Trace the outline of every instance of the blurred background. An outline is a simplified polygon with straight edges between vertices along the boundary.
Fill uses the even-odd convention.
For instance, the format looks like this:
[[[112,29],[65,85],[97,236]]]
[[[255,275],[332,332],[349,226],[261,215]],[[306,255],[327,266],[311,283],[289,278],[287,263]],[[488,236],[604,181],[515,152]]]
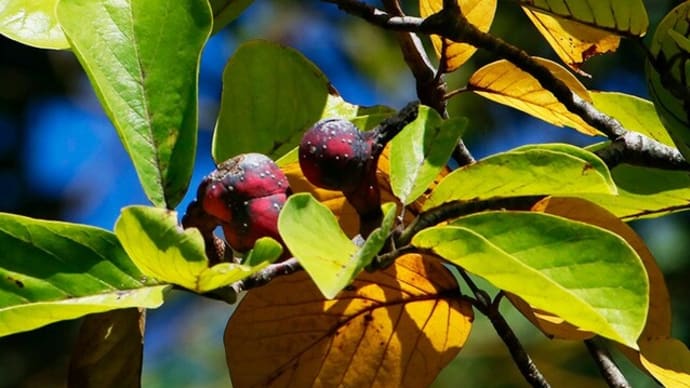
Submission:
[[[39,218],[66,220],[111,229],[122,207],[132,204],[148,204],[127,154],[95,97],[87,78],[71,53],[34,49],[0,37],[0,187],[0,210]],[[249,39],[264,38],[296,48],[317,65],[348,102],[363,105],[385,104],[398,109],[415,98],[414,82],[401,57],[393,35],[340,12],[335,6],[318,2],[256,0],[239,19],[211,38],[203,52],[200,75],[200,127],[196,166],[191,185],[193,189],[213,167],[210,155],[211,135],[219,104],[223,66],[238,46]],[[233,306],[175,292],[163,308],[148,311],[143,377],[143,387],[229,387],[222,342],[223,331]],[[487,101],[470,94],[460,94],[449,103],[450,116],[469,116],[470,124],[464,141],[477,158],[525,144],[557,141],[585,145],[596,141],[572,130],[550,126],[511,109]],[[80,321],[58,323],[29,333],[0,338],[0,387],[63,387],[69,356]],[[683,213],[659,219],[634,222],[634,226],[649,245],[666,276],[674,307],[674,336],[690,344],[690,306],[686,302],[690,294],[688,248],[689,217]],[[517,387],[526,385],[487,320],[478,315],[468,345],[436,381],[435,387],[468,386]],[[554,386],[604,386],[582,344],[548,340],[505,303],[504,311],[524,345]],[[632,43],[624,40],[617,53],[593,58],[583,68],[594,77],[580,80],[590,89],[620,91],[648,98],[643,76],[643,55]],[[558,59],[515,3],[501,0],[491,32],[535,55]],[[481,50],[459,71],[448,77],[449,90],[462,87],[473,70],[495,59]],[[661,17],[680,1],[647,0],[652,32]],[[635,387],[655,386],[654,382],[637,371],[621,356],[617,359]],[[417,14],[415,1],[403,2],[409,14]],[[188,195],[181,205],[181,212],[192,198]]]

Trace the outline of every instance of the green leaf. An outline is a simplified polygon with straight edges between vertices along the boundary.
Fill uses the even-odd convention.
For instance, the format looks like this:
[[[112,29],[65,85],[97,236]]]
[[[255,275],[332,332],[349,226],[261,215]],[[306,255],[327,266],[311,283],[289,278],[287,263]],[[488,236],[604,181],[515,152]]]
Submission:
[[[366,107],[348,103],[339,96],[329,95],[326,106],[322,114],[321,119],[332,118],[342,118],[350,121],[363,131],[370,130],[385,119],[396,113],[396,111],[390,107],[381,105]]]
[[[426,229],[412,239],[415,246],[432,250],[447,260],[483,277],[499,288],[517,295],[534,307],[554,314],[584,330],[593,332],[636,349],[636,342],[644,326],[647,315],[649,286],[646,273],[639,257],[626,241],[607,230],[587,224],[541,213],[521,212],[488,212],[462,218],[447,226]]]
[[[349,281],[346,285],[351,283],[361,270],[371,263],[374,257],[380,252],[391,232],[393,227],[396,215],[396,205],[393,203],[387,203],[381,206],[384,216],[381,227],[377,228],[371,233],[362,246],[357,252],[353,261],[356,264],[353,269]]]
[[[650,95],[660,119],[680,152],[686,159],[690,160],[690,113],[689,109],[690,99],[689,95],[690,85],[688,78],[688,57],[690,57],[690,29],[687,22],[690,18],[690,3],[685,1],[674,8],[664,17],[657,27],[650,45],[648,57],[645,64],[645,74]],[[650,57],[655,61],[653,66]]]
[[[454,171],[441,181],[425,204],[425,210],[452,200],[480,200],[489,198],[534,195],[563,195],[580,196],[584,193],[596,193],[617,194],[617,189],[605,164],[595,155],[578,147],[561,144],[549,144],[537,146],[529,146],[491,156],[472,164]]]
[[[587,193],[579,196],[603,207],[625,221],[643,218],[653,218],[663,216],[671,213],[690,209],[690,177],[686,171],[670,171],[659,169],[625,165],[620,165],[612,170],[612,175],[618,189],[618,195],[610,195],[598,193]]]
[[[24,44],[40,48],[57,49],[64,49],[69,48],[69,44],[58,22],[55,11],[57,0],[0,0],[0,34]]]
[[[86,71],[106,112],[114,124],[127,151],[132,159],[145,193],[155,206],[174,208],[186,192],[191,176],[196,147],[197,119],[198,70],[201,50],[210,33],[212,21],[208,0],[179,1],[173,0],[61,0],[58,5],[58,17],[77,57]]]
[[[309,274],[319,289],[326,298],[332,299],[343,289],[350,284],[352,280],[368,262],[363,262],[368,257],[358,255],[358,248],[345,234],[340,227],[336,218],[328,208],[319,202],[310,193],[301,193],[290,196],[286,202],[280,214],[278,224],[280,234],[289,250]],[[370,252],[375,247],[369,246],[366,252]],[[387,213],[391,208],[386,208]]]
[[[467,121],[464,117],[444,121],[435,110],[425,106],[420,106],[417,119],[404,128],[392,141],[390,162],[391,166],[391,185],[393,193],[406,205],[415,201],[427,189],[447,163],[458,140],[467,125]]]
[[[125,250],[144,274],[164,282],[175,284],[200,293],[204,293],[240,280],[264,268],[279,257],[282,250],[277,242],[267,238],[257,241],[258,249],[248,265],[224,262],[211,267],[205,254],[203,238],[197,228],[182,229],[177,222],[177,214],[173,211],[157,208],[141,206],[131,206],[123,209],[115,225],[115,232]]]
[[[328,80],[316,66],[295,50],[266,41],[251,41],[240,46],[227,64],[224,71],[220,113],[215,128],[212,147],[212,153],[215,160],[221,162],[238,154],[249,152],[259,152],[274,158],[281,156],[297,145],[301,139],[303,132],[320,118],[326,105],[329,88]]]
[[[20,216],[0,213],[0,313],[0,336],[31,330],[58,321],[72,319],[93,313],[131,307],[155,308],[163,304],[163,293],[169,287],[145,278],[128,257],[113,234],[101,229],[69,223],[38,220]]]
[[[607,30],[621,35],[637,37],[645,35],[649,22],[643,0],[520,0],[520,4],[532,9],[544,12],[593,27]]]
[[[254,0],[210,0],[210,4],[212,8],[213,18],[213,32],[214,34],[220,30],[225,26],[237,18],[248,6],[252,4]]]
[[[638,132],[669,146],[675,147],[674,143],[658,117],[652,102],[635,96],[617,92],[601,92],[591,91],[590,94],[597,109],[616,119],[627,129]]]

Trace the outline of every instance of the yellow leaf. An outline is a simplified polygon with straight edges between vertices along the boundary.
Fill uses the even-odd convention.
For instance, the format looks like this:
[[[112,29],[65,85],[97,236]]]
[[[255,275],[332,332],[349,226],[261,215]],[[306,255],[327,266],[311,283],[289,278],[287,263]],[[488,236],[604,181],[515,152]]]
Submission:
[[[592,135],[600,134],[597,130],[586,123],[577,115],[568,111],[564,105],[560,103],[552,93],[542,87],[536,79],[507,60],[500,60],[489,64],[479,69],[473,74],[468,82],[469,89],[482,96],[491,100],[514,108],[557,126],[567,126],[585,134]],[[547,68],[576,94],[588,102],[592,101],[586,88],[566,69],[554,62],[543,58],[534,57],[534,59]]]
[[[573,340],[584,340],[594,337],[593,333],[579,329],[579,328],[565,321],[561,318],[548,312],[532,307],[520,297],[514,294],[506,293],[506,296],[518,311],[520,311],[533,325],[550,338]]]
[[[620,36],[607,31],[590,27],[570,20],[552,16],[548,14],[531,10],[526,7],[522,7],[529,18],[555,51],[562,61],[579,74],[589,76],[580,69],[580,65],[590,57],[596,55],[614,51],[618,48],[620,41]]]
[[[620,35],[639,37],[643,36],[646,32],[649,22],[643,0],[520,0],[520,4],[529,8],[558,16],[585,24],[589,26],[614,32]]]
[[[657,339],[642,340],[639,343],[641,351],[640,361],[647,371],[666,387],[690,387],[690,352],[685,344],[678,340],[673,338],[661,338]]]
[[[671,314],[670,299],[663,275],[654,258],[642,239],[630,227],[608,211],[588,201],[578,198],[571,198],[547,197],[533,206],[532,211],[544,212],[583,222],[603,228],[615,233],[625,239],[641,258],[649,279],[650,287],[650,301],[647,322],[639,338],[664,337],[669,336],[671,331]],[[589,338],[585,333],[554,315],[534,310],[524,302],[515,306],[531,321],[546,334],[553,337],[567,339],[580,339]],[[633,361],[636,357],[636,351],[621,345],[621,350]],[[510,301],[514,301],[514,297],[510,297]]]
[[[463,14],[467,19],[471,23],[484,32],[488,31],[493,21],[497,4],[497,0],[457,0]],[[446,42],[445,63],[445,68],[446,72],[451,72],[457,69],[469,59],[477,49],[473,46],[463,43],[457,43],[447,39],[443,39],[436,35],[431,35],[433,45],[438,56],[442,58],[443,40]],[[420,0],[419,4],[421,17],[425,17],[438,12],[442,9],[442,0]]]
[[[422,387],[430,385],[442,368],[452,360],[463,346],[470,332],[473,316],[471,304],[459,298],[457,283],[439,261],[414,254],[402,256],[386,270],[362,274],[334,300],[325,300],[307,274],[303,272],[277,278],[267,285],[250,291],[240,304],[227,325],[224,339],[228,366],[234,387],[267,386],[380,386]]]

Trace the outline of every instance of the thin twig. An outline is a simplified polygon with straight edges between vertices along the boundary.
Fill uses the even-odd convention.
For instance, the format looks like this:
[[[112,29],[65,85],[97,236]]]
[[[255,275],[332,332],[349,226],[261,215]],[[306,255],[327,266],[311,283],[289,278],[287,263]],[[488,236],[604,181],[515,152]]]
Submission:
[[[249,277],[234,283],[229,286],[231,288],[237,293],[261,286],[266,284],[278,276],[288,275],[303,269],[295,257],[270,265],[266,268]]]
[[[527,353],[517,337],[499,310],[499,295],[493,303],[488,293],[477,286],[469,275],[461,267],[457,267],[463,279],[471,289],[475,297],[475,307],[487,317],[497,333],[508,349],[516,365],[527,382],[534,387],[546,388],[550,386],[531,358]]]
[[[537,202],[543,198],[543,196],[522,196],[518,197],[496,198],[474,201],[451,201],[438,206],[421,213],[401,233],[396,242],[399,245],[406,245],[410,243],[412,239],[419,231],[442,222],[450,220],[466,215],[488,210],[500,210],[504,209],[517,210],[529,210]]]
[[[613,360],[608,350],[600,346],[596,341],[596,339],[589,339],[584,341],[585,344],[590,354],[596,363],[604,379],[610,388],[629,388],[631,387],[627,380]]]
[[[504,59],[508,60],[537,79],[544,88],[548,90],[570,111],[578,115],[586,122],[604,134],[614,142],[629,132],[618,121],[596,109],[588,102],[571,91],[569,87],[546,68],[531,57],[527,52],[475,27],[460,13],[450,7],[426,18],[406,16],[395,16],[356,0],[321,0],[336,4],[345,11],[386,29],[439,35],[457,42],[467,43],[479,48],[485,49]],[[684,158],[677,149],[662,144],[655,140],[641,134],[635,134],[638,140],[625,146],[630,147],[626,155],[641,154],[641,158],[647,160],[672,160],[671,164]],[[661,165],[665,162],[657,162]]]

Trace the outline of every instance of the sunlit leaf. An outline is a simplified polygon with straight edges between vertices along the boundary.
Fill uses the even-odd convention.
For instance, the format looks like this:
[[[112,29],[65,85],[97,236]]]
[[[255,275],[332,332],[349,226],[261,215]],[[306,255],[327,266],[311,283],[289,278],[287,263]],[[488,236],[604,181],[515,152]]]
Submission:
[[[622,35],[639,37],[645,35],[649,22],[643,0],[519,0],[520,4],[534,10],[541,11],[585,24],[589,26],[613,32]]]
[[[443,179],[423,206],[427,209],[452,200],[479,200],[498,197],[537,195],[563,195],[585,193],[602,193],[613,194],[617,192],[607,168],[595,155],[576,147],[567,145],[544,145],[543,147],[533,146],[494,155],[454,171]],[[561,150],[573,151],[567,154]]]
[[[592,91],[590,94],[596,108],[619,121],[626,129],[641,133],[668,146],[675,147],[673,141],[664,127],[655,111],[653,104],[649,101],[636,96],[626,94],[617,92],[608,92]]]
[[[686,159],[690,159],[690,82],[688,78],[690,71],[687,64],[690,57],[690,4],[686,1],[677,6],[667,14],[657,27],[649,49],[651,56],[655,62],[655,67],[648,57],[645,68],[646,79],[650,94],[656,110],[663,124],[669,133],[676,146]]]
[[[471,305],[459,297],[456,281],[437,260],[422,260],[420,255],[405,255],[385,270],[372,273],[364,272],[334,300],[325,300],[305,272],[277,278],[267,285],[250,291],[231,318],[225,332],[225,349],[232,382],[234,387],[265,386],[390,386],[423,387],[431,384],[440,370],[457,355],[468,337],[473,317]]]
[[[212,21],[208,0],[177,1],[173,0],[63,0],[58,3],[58,17],[76,55],[89,77],[103,107],[114,124],[127,151],[132,159],[141,183],[148,198],[156,206],[174,208],[185,194],[191,177],[196,150],[198,71],[201,50],[210,33]]]
[[[488,31],[493,21],[497,5],[497,0],[456,0],[463,14],[467,20],[482,31]],[[445,70],[448,72],[453,72],[461,66],[473,55],[477,48],[469,44],[454,42],[445,38]],[[442,8],[442,0],[420,0],[419,4],[421,17],[426,17],[434,13],[439,12]],[[444,43],[442,38],[436,35],[431,35],[431,39],[435,50],[440,59],[442,56]]]
[[[620,42],[620,36],[609,31],[596,28],[567,19],[532,10],[526,7],[522,7],[525,13],[555,51],[561,60],[575,71],[583,75],[589,75],[580,69],[580,65],[592,56],[616,51]]]
[[[210,0],[210,4],[212,9],[213,19],[213,33],[216,33],[239,16],[248,6],[252,4],[254,0]]]
[[[460,218],[449,225],[426,229],[415,236],[412,242],[415,246],[428,249],[471,272],[483,277],[499,288],[517,295],[534,307],[553,313],[583,330],[591,331],[634,348],[645,323],[649,301],[649,285],[643,265],[634,250],[620,237],[601,228],[555,216],[530,212],[503,212],[482,213]]]
[[[101,229],[69,223],[38,220],[19,216],[0,213],[0,315],[0,336],[31,330],[58,321],[71,319],[94,313],[131,307],[155,308],[163,304],[163,294],[169,286],[159,285],[145,277],[130,260],[113,234]]]
[[[131,206],[123,209],[115,225],[115,232],[125,250],[143,273],[158,280],[178,285],[200,293],[207,292],[240,280],[264,268],[279,257],[282,251],[280,244],[269,238],[259,239],[256,243],[263,256],[254,258],[250,266],[226,262],[209,267],[209,261],[205,254],[203,237],[196,228],[183,229],[178,225],[176,212],[158,208],[139,206]],[[269,247],[262,247],[265,243]]]
[[[239,47],[227,64],[224,70],[220,112],[215,127],[212,148],[213,158],[219,163],[243,152],[259,152],[272,157],[282,156],[298,144],[304,131],[319,119],[326,106],[329,89],[328,81],[318,68],[297,51],[268,41],[250,41]]]
[[[690,386],[690,352],[684,343],[674,338],[655,338],[652,339],[640,341],[640,361],[647,371],[659,381],[664,387],[686,387]]]
[[[559,127],[567,126],[585,134],[594,135],[600,133],[575,114],[568,111],[566,107],[561,103],[532,76],[506,60],[500,60],[484,66],[475,72],[468,82],[469,89],[482,96],[491,100],[517,109]],[[584,86],[566,69],[552,61],[535,57],[534,59],[547,68],[559,79],[565,83],[575,93],[582,98],[591,102],[588,92]]]
[[[621,221],[614,215],[602,208],[588,201],[578,198],[570,198],[548,197],[536,204],[533,210],[552,214],[593,225],[606,229],[625,239],[640,257],[645,268],[649,281],[649,310],[645,326],[640,338],[665,336],[669,336],[671,328],[671,312],[670,299],[663,275],[654,257],[641,238],[626,224]],[[587,338],[586,334],[561,319],[552,315],[535,312],[538,316],[537,325],[545,334],[558,338],[573,339]],[[530,309],[521,308],[516,305],[521,312],[530,318]],[[561,324],[553,325],[560,319]],[[510,300],[515,302],[515,298]]]
[[[87,316],[82,323],[78,337],[72,352],[67,383],[68,387],[83,388],[95,388],[120,386],[125,387],[140,387],[142,364],[145,317],[144,310],[134,308],[106,312]]]
[[[310,275],[325,297],[331,299],[351,281],[359,264],[353,261],[357,247],[345,234],[339,227],[337,219],[330,210],[307,193],[293,194],[285,203],[279,217],[278,226],[282,238],[292,254]]]
[[[612,175],[618,191],[618,195],[611,195],[595,193],[586,193],[578,196],[602,206],[615,215],[625,221],[643,218],[654,218],[681,211],[690,209],[690,175],[683,171],[673,171],[637,166],[624,165],[618,166],[612,170]]]
[[[417,119],[403,129],[391,142],[391,184],[393,192],[404,204],[409,204],[419,198],[448,162],[452,152],[467,124],[467,120],[463,118],[443,120],[435,110],[421,105]]]
[[[24,44],[40,48],[59,49],[69,48],[69,44],[60,26],[55,13],[55,10],[58,0],[0,0],[0,34]]]

